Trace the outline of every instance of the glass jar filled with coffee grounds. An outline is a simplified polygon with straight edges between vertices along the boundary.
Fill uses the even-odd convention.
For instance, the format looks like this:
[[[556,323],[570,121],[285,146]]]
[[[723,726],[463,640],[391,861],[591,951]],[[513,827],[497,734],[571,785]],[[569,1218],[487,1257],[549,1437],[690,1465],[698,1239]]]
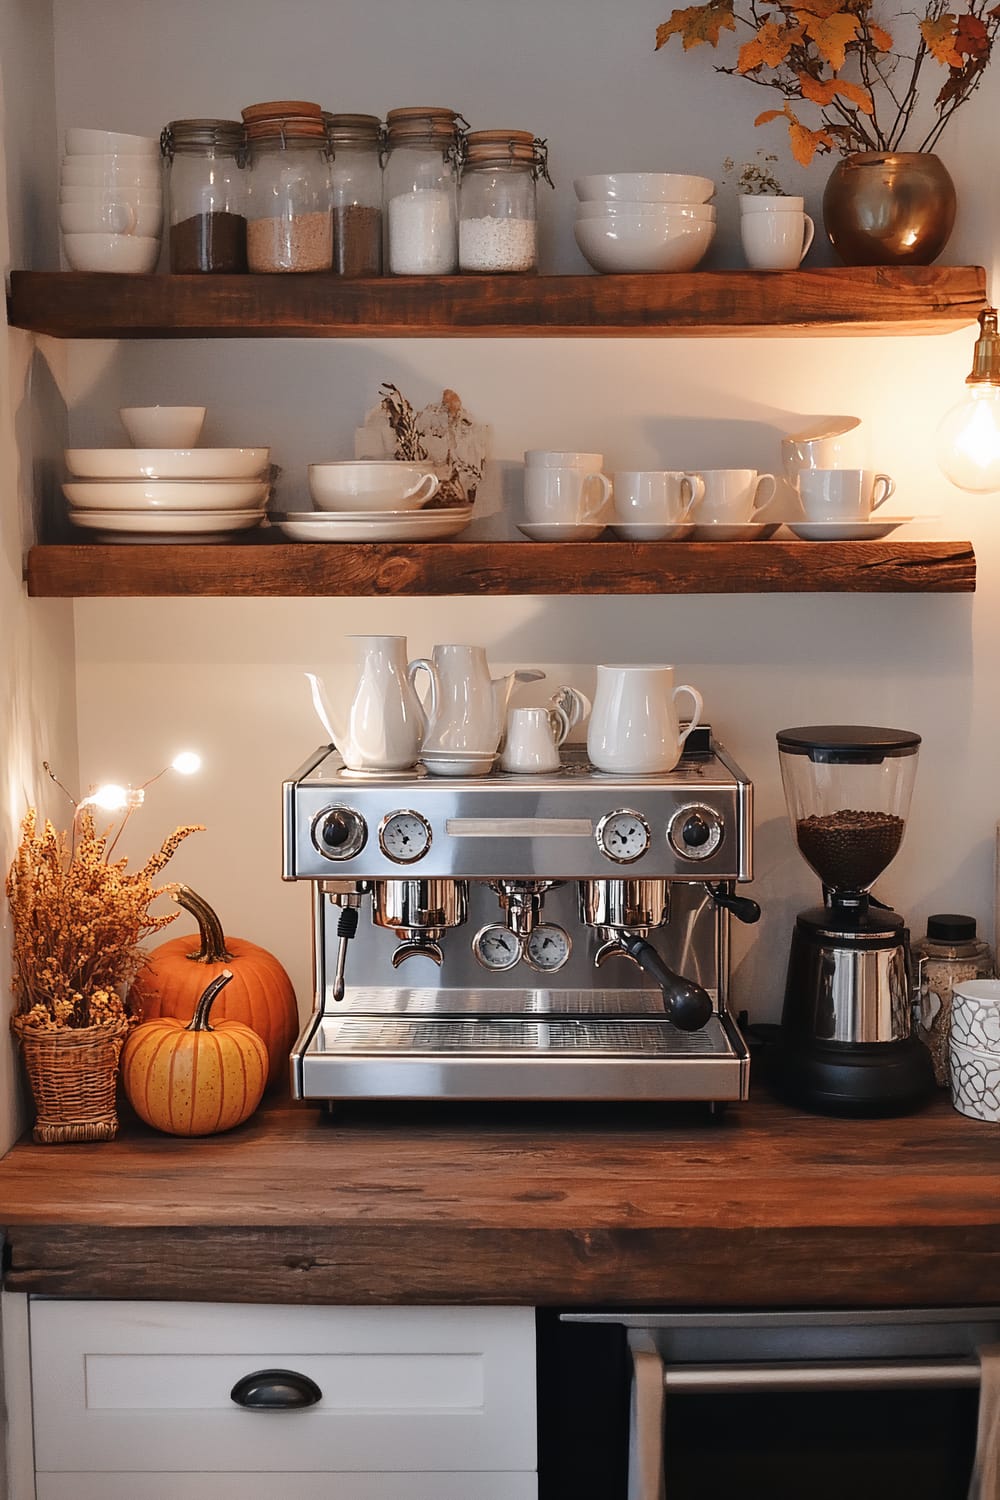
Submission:
[[[388,272],[395,275],[452,275],[458,268],[458,186],[463,128],[468,124],[457,112],[447,108],[414,108],[391,109],[386,116],[386,152],[384,186],[387,217]]]
[[[331,173],[333,243],[333,272],[344,277],[369,277],[381,275],[382,267],[382,155],[383,133],[380,118],[371,115],[327,113],[324,117],[332,156]]]
[[[252,272],[301,272],[328,271],[332,268],[333,248],[331,209],[330,154],[321,106],[303,101],[278,101],[250,106],[242,111],[248,146],[247,245],[248,268]]]
[[[546,144],[525,131],[503,130],[476,130],[466,135],[460,191],[459,235],[459,269],[464,272],[496,273],[533,271],[537,269],[536,183],[539,176],[548,177]]]
[[[247,272],[246,165],[244,126],[238,121],[211,119],[172,120],[161,132],[160,145],[166,168],[169,208],[169,266],[172,274]]]

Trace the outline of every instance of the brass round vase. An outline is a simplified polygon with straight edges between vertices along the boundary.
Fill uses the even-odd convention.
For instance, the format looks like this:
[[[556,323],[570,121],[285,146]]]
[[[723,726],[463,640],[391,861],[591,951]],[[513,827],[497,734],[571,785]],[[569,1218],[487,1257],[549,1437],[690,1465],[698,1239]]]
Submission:
[[[853,154],[843,159],[831,174],[824,191],[823,216],[827,234],[838,257],[847,265],[928,265],[943,251],[953,228],[956,212],[956,193],[950,174],[936,155],[924,152],[870,152]]]

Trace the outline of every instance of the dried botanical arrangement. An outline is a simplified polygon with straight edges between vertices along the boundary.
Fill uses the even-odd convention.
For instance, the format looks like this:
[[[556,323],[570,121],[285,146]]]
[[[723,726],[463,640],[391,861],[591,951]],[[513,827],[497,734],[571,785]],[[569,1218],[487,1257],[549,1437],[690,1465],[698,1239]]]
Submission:
[[[177,910],[154,916],[149,909],[154,898],[175,888],[153,884],[184,839],[203,825],[179,826],[137,871],[128,871],[128,860],[110,858],[128,812],[113,833],[101,834],[96,829],[93,810],[86,799],[76,807],[70,832],[58,830],[47,819],[40,828],[34,807],[22,819],[20,844],[5,882],[13,933],[13,990],[17,1000],[12,1024],[20,1031],[86,1028],[126,1018],[123,993],[144,962],[142,942],[177,918]]]
[[[755,125],[785,119],[795,160],[807,166],[817,152],[932,151],[955,111],[976,91],[988,66],[1000,21],[1000,6],[993,0],[967,0],[964,8],[951,10],[944,0],[933,0],[914,13],[900,7],[880,15],[873,0],[776,0],[712,0],[674,10],[656,30],[657,50],[679,35],[685,52],[705,43],[717,49],[722,32],[745,33],[735,65],[716,68],[777,91],[786,102],[757,116]],[[819,108],[819,126],[811,128],[790,105],[796,99]],[[926,64],[931,64],[933,99],[920,103],[927,81]]]
[[[472,503],[484,472],[488,446],[488,429],[475,422],[463,407],[460,397],[453,390],[445,389],[440,400],[417,410],[403,393],[392,382],[383,382],[379,388],[381,396],[379,406],[368,413],[364,427],[359,430],[358,458],[391,456],[400,461],[426,463],[438,474],[441,489],[425,508],[444,508]]]
[[[779,160],[778,155],[760,150],[755,153],[755,159],[742,164],[735,178],[735,189],[741,194],[755,196],[784,195],[784,189],[772,171],[771,165]],[[723,162],[724,181],[728,182],[737,172],[735,160],[731,157],[726,157]]]

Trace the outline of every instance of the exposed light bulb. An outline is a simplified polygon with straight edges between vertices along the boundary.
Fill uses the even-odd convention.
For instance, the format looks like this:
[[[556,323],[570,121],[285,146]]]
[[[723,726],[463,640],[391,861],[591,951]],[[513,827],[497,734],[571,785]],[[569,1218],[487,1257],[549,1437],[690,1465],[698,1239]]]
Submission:
[[[129,803],[129,790],[117,784],[105,784],[100,786],[91,794],[81,801],[80,807],[93,805],[106,812],[116,812],[124,810]]]
[[[193,774],[200,770],[202,763],[202,759],[195,751],[182,751],[171,762],[171,768],[183,775]]]
[[[959,488],[976,493],[1000,492],[1000,340],[996,308],[987,308],[979,315],[980,333],[975,346],[972,372],[967,378],[968,391],[964,399],[947,413],[939,426],[937,436],[937,458],[940,467],[948,479]]]

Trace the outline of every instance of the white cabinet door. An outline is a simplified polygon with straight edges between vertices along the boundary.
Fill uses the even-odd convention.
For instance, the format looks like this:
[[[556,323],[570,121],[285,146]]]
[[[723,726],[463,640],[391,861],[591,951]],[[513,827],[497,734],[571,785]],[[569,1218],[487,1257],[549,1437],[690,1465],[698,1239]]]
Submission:
[[[185,1483],[200,1484],[199,1475],[364,1475],[532,1471],[536,1470],[534,1321],[531,1309],[297,1307],[145,1302],[83,1302],[31,1299],[30,1320],[36,1466],[40,1497],[69,1495],[84,1500],[80,1488],[46,1488],[50,1476],[100,1475],[185,1474]],[[292,1411],[246,1410],[230,1399],[233,1386],[244,1374],[275,1368],[295,1371],[315,1381],[323,1395],[315,1405]],[[258,1493],[309,1496],[324,1494],[318,1477],[315,1489],[287,1490],[272,1477]],[[366,1497],[372,1490],[343,1488],[340,1481],[330,1494]],[[186,1496],[190,1491],[168,1485],[149,1494]],[[242,1497],[258,1494],[240,1479]],[[101,1495],[127,1494],[103,1484]],[[442,1479],[437,1494],[451,1496]]]

